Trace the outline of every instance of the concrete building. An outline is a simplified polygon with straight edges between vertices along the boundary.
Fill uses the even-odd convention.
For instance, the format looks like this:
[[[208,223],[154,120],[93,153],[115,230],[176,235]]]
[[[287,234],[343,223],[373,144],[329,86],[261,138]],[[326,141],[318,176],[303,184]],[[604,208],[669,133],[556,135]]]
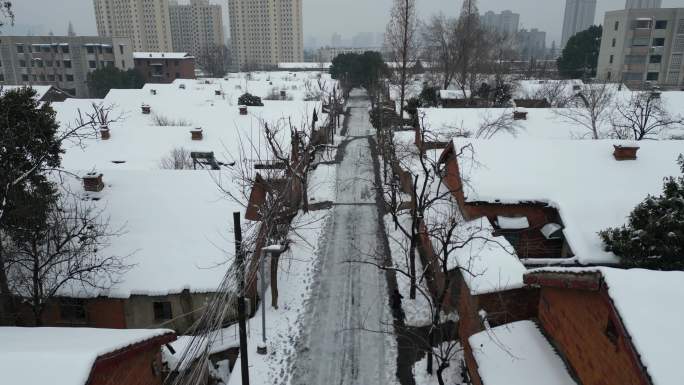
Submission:
[[[194,56],[199,56],[208,49],[225,44],[223,26],[221,5],[216,4],[212,4],[207,0],[191,0],[190,4],[180,4],[176,1],[171,1],[169,5],[170,22],[172,42],[174,52],[187,52]]]
[[[574,35],[589,28],[590,26],[594,24],[595,19],[597,0],[566,0],[564,19],[562,34],[561,48],[565,47],[569,39]]]
[[[163,53],[141,52],[134,52],[135,68],[143,75],[146,83],[171,83],[177,79],[195,79],[195,57],[187,53]]]
[[[113,66],[122,70],[126,70],[134,68],[132,45],[130,38],[47,36],[3,36],[0,40],[0,84],[15,85],[47,85],[56,87],[65,91],[72,96],[82,98],[90,97],[87,81],[88,74],[96,69],[108,66]]]
[[[547,56],[546,43],[546,33],[535,28],[530,30],[522,29],[517,34],[518,51],[520,55],[520,60],[528,60],[532,58],[538,59],[542,59]]]
[[[515,35],[519,31],[520,14],[514,13],[509,10],[505,10],[498,14],[491,11],[486,12],[485,14],[481,16],[481,22],[482,26],[494,31],[511,36]]]
[[[662,0],[627,0],[626,2],[625,9],[633,9],[654,8],[662,8]]]
[[[168,0],[93,0],[95,15],[99,36],[115,37],[122,36],[131,37],[133,44],[133,51],[162,52],[168,52],[173,51],[171,35]]]
[[[622,81],[630,87],[642,87],[652,84],[673,87],[681,87],[684,57],[684,8],[663,8],[659,9],[635,9],[606,12],[596,77],[603,80],[614,81]]]
[[[303,62],[303,35],[302,0],[228,0],[229,7],[231,38],[233,49],[234,61],[239,69],[266,68],[275,68],[281,62]]]

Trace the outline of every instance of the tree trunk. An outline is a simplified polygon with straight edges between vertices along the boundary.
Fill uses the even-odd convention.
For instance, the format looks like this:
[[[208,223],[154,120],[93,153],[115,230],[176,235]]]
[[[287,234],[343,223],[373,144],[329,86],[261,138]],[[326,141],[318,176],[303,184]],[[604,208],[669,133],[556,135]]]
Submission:
[[[271,259],[271,268],[270,272],[271,282],[272,308],[278,309],[278,281],[277,276],[279,257],[281,257],[277,254],[272,254]]]
[[[416,240],[415,227],[412,227],[412,234],[410,244],[410,299],[415,300],[416,298],[416,290],[417,292],[416,283]]]
[[[437,377],[439,384],[440,385],[445,385],[444,379],[443,378],[443,374],[444,370],[448,368],[449,366],[448,362],[447,364],[444,363],[440,364],[438,369],[437,370]]]

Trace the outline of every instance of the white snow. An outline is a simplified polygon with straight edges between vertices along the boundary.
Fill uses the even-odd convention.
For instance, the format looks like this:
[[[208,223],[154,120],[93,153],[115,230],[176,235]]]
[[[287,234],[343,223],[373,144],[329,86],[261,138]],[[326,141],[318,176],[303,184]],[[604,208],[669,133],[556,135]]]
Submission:
[[[469,98],[471,94],[471,90],[466,90],[465,93],[461,90],[441,90],[440,89],[439,94],[440,99],[445,100],[455,100]]]
[[[530,321],[519,321],[497,327],[472,335],[469,340],[482,382],[488,385],[576,385],[575,381],[570,376],[564,363],[540,331],[537,325]]]
[[[98,357],[159,336],[172,335],[174,331],[163,329],[135,330],[126,330],[79,328],[36,328],[0,327],[0,369],[3,384],[45,385],[85,385],[88,379],[93,365]]]
[[[232,260],[232,222],[231,213],[245,209],[220,192],[214,180],[219,180],[222,175],[203,171],[183,171],[163,170],[149,171],[127,170],[107,170],[103,172],[104,190],[99,193],[87,193],[87,197],[100,199],[92,202],[98,209],[103,209],[103,218],[108,218],[112,231],[123,227],[123,235],[110,239],[110,245],[100,252],[109,255],[128,256],[125,263],[134,265],[111,290],[103,292],[83,289],[79,286],[64,289],[62,295],[91,297],[101,295],[126,299],[131,295],[163,295],[175,293],[188,289],[192,292],[214,292],[222,280],[226,269]],[[83,191],[78,181],[73,181],[72,191]]]
[[[133,52],[133,59],[183,59],[194,58],[194,57],[184,52]]]
[[[466,201],[498,203],[544,202],[558,209],[564,225],[563,233],[575,256],[572,260],[582,264],[597,263],[616,263],[618,258],[613,254],[605,251],[601,240],[597,234],[600,230],[624,224],[630,212],[649,194],[658,195],[662,193],[663,178],[682,174],[676,162],[683,149],[680,141],[639,141],[640,150],[638,160],[617,162],[613,156],[613,145],[627,143],[607,140],[587,141],[541,141],[475,140],[459,139],[454,141],[455,148],[472,145],[475,160],[463,158],[460,163],[462,177],[470,180],[465,189]]]
[[[465,234],[466,239],[471,238],[473,239],[462,247],[455,250],[450,254],[449,267],[453,269],[459,268],[471,295],[478,295],[516,289],[523,287],[523,279],[526,269],[516,255],[514,249],[503,236],[496,237],[492,236],[493,229],[486,218],[481,218],[463,224],[462,229],[458,232]],[[456,233],[455,238],[460,244],[464,242]]]
[[[512,230],[517,230],[526,229],[530,227],[529,221],[528,221],[527,217],[515,217],[497,216],[497,223],[501,229]]]
[[[442,373],[442,377],[448,385],[461,385],[461,362],[463,359],[463,354],[462,349],[459,344],[451,342],[446,342],[434,348],[435,352],[440,350],[444,352],[449,351],[453,352],[452,354],[452,358],[449,362],[449,367]],[[431,375],[427,373],[427,356],[424,356],[423,358],[414,364],[413,369],[416,385],[433,385],[438,384],[438,378],[436,374],[436,369],[438,365],[437,357],[433,357],[433,374]]]
[[[336,183],[336,175],[337,169],[336,165],[318,164],[316,169],[310,172],[308,178],[308,193],[310,204],[325,202],[335,202],[337,184]]]
[[[681,327],[684,323],[684,309],[681,305],[684,295],[684,272],[678,271],[669,272],[640,269],[631,269],[627,270],[604,267],[593,267],[589,268],[548,268],[536,269],[529,272],[551,272],[576,274],[585,272],[599,272],[604,279],[610,298],[621,319],[642,362],[655,385],[664,385],[684,383],[684,373],[681,367],[680,351],[684,343],[684,333]]]

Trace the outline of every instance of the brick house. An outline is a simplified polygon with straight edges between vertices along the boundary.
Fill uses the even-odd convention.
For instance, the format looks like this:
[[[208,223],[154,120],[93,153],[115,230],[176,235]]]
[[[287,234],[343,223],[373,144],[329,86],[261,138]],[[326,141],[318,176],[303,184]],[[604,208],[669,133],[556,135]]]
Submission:
[[[133,54],[135,67],[143,76],[146,83],[163,83],[165,84],[172,83],[177,79],[195,79],[195,58],[189,54],[183,53],[168,52],[166,53],[136,52]]]
[[[539,307],[539,323],[558,352],[563,356],[583,385],[609,385],[616,384],[635,385],[684,383],[684,377],[678,352],[684,342],[681,326],[684,322],[684,313],[680,304],[684,295],[684,272],[665,272],[636,269],[628,270],[605,268],[560,269],[556,268],[533,271],[525,275],[525,283],[541,288]]]
[[[64,385],[161,385],[164,380],[161,357],[161,347],[175,340],[176,336],[171,330],[161,329],[135,330],[122,330],[75,328],[34,328],[0,327],[0,368],[3,380],[10,384],[41,384],[52,383]]]
[[[529,266],[553,264],[566,265],[617,264],[619,258],[605,250],[597,233],[603,229],[622,225],[633,208],[649,194],[659,194],[662,190],[662,178],[679,174],[676,160],[681,152],[680,144],[673,141],[641,142],[637,160],[621,161],[613,157],[615,141],[520,141],[475,140],[460,138],[451,142],[441,155],[442,177],[465,218],[469,220],[486,217],[494,229],[494,234],[504,236],[513,246],[523,263]],[[640,183],[632,183],[637,177]]]

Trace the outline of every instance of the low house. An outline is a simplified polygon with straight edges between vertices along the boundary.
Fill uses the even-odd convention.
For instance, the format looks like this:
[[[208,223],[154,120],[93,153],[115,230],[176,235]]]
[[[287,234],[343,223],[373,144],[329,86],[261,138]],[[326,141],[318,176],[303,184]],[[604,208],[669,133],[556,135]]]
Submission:
[[[488,101],[471,97],[472,93],[469,89],[465,91],[460,90],[440,90],[438,94],[440,105],[444,108],[481,108],[486,107],[490,104]]]
[[[520,321],[509,324],[492,328],[471,336],[468,341],[469,352],[465,356],[471,380],[474,385],[527,385],[532,384],[555,385],[573,385],[577,384],[567,369],[565,364],[542,333],[537,325],[531,321]]]
[[[605,385],[614,384],[637,385],[676,384],[684,383],[680,351],[684,341],[684,332],[680,329],[684,321],[684,311],[681,305],[684,297],[684,272],[666,272],[637,269],[625,270],[601,267],[597,268],[569,268],[541,269],[532,271],[525,276],[525,283],[540,287],[539,320],[544,331],[556,349],[572,368],[583,385]]]
[[[30,85],[32,86],[26,86],[32,88],[36,91],[36,95],[35,99],[40,102],[62,102],[67,99],[71,97],[68,93],[54,86],[44,85]],[[24,87],[25,86],[7,85],[0,85],[0,92],[5,92],[16,89]]]
[[[136,70],[144,77],[146,83],[172,83],[177,79],[195,79],[195,57],[187,53],[165,52],[134,52],[133,56]]]
[[[171,330],[161,329],[133,330],[120,330],[77,328],[34,328],[0,327],[0,371],[3,383],[10,384],[41,385],[45,384],[64,385],[105,385],[109,384],[126,385],[161,385],[164,380],[161,357],[161,347],[175,340],[176,336]]]
[[[681,143],[676,141],[655,141],[639,142],[638,157],[633,160],[618,160],[614,145],[630,146],[634,144],[610,140],[536,141],[487,140],[457,139],[442,153],[443,176],[464,216],[468,219],[487,217],[497,234],[503,235],[514,247],[518,256],[527,265],[566,264],[574,265],[613,264],[620,262],[615,255],[605,250],[603,243],[597,233],[607,228],[623,225],[632,209],[648,195],[661,193],[663,178],[681,174],[676,161],[682,150]],[[456,156],[464,148],[468,148],[470,156]]]

